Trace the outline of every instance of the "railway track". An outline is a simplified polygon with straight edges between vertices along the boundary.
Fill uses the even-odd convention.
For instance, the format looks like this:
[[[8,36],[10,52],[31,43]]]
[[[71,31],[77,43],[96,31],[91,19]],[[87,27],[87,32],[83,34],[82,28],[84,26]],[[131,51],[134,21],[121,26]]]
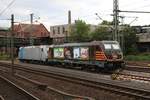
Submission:
[[[4,100],[3,96],[0,95],[0,100]]]
[[[75,100],[73,99],[78,100],[78,99],[81,100],[95,100],[92,98],[83,96],[68,94],[70,93],[63,92],[59,90],[49,86],[46,84],[44,84],[40,82],[33,80],[27,78],[23,76],[16,73],[15,76],[16,76],[25,80],[32,83],[37,85],[39,89],[40,89],[44,91],[47,89],[49,91],[54,92],[52,93],[60,96],[59,98],[63,99],[62,98],[64,99],[62,100]]]
[[[117,79],[122,80],[134,80],[143,82],[150,83],[150,77],[143,76],[131,74],[125,73],[117,73],[116,76]]]
[[[15,77],[20,80],[20,79],[26,81],[35,85],[36,85],[37,88],[43,91],[49,91],[50,94],[51,92],[54,96],[51,97],[53,98],[57,98],[59,100],[96,100],[94,98],[83,96],[70,94],[59,90],[47,85],[47,84],[36,81],[25,77],[19,74],[15,73],[14,76]],[[6,73],[11,72],[11,71],[7,69],[3,69],[1,70],[0,71],[1,71]],[[8,66],[6,66],[10,68],[9,69],[11,68]]]
[[[125,65],[127,66],[123,69],[127,70],[140,72],[150,73],[150,67],[145,67],[137,66],[129,65]]]
[[[39,99],[23,89],[18,86],[12,82],[2,76],[0,76],[0,84],[1,82],[0,87],[0,100],[41,100]]]
[[[120,80],[131,80],[143,82],[148,83],[150,83],[150,79],[149,74],[150,76],[149,72],[150,74],[150,67],[144,67],[138,66],[128,65],[124,68],[125,69],[121,71],[114,74],[115,77]]]
[[[39,74],[43,76],[53,77],[59,79],[71,82],[78,84],[81,84],[86,86],[91,87],[98,89],[102,89],[108,91],[110,91],[112,93],[117,93],[135,98],[136,100],[139,99],[149,100],[150,98],[150,90],[147,90],[143,89],[130,86],[126,85],[122,82],[106,80],[102,79],[103,80],[99,80],[95,78],[85,77],[84,78],[82,77],[69,76],[64,73],[60,73],[56,72],[53,71],[49,72],[44,71],[35,69],[28,67],[27,69],[27,67],[15,64],[14,66],[16,70],[20,70],[30,73],[38,74],[39,76]],[[10,64],[6,63],[0,63],[1,66],[10,67]]]

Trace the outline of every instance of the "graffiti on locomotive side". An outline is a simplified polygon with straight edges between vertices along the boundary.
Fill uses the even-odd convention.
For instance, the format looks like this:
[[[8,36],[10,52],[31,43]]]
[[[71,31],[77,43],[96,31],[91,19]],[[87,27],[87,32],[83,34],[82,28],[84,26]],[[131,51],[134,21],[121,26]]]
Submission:
[[[64,49],[65,58],[67,59],[71,59],[72,58],[72,54],[71,51],[72,53],[71,49],[67,48]]]
[[[89,48],[87,47],[75,47],[73,50],[73,52],[74,56],[72,56],[76,59],[88,59],[89,57]]]
[[[80,48],[78,47],[74,47],[73,52],[73,58],[78,59],[80,58]]]
[[[64,58],[64,48],[54,48],[54,57],[57,58]]]
[[[89,57],[89,48],[85,47],[82,47],[81,50],[81,58],[84,59],[88,59]]]

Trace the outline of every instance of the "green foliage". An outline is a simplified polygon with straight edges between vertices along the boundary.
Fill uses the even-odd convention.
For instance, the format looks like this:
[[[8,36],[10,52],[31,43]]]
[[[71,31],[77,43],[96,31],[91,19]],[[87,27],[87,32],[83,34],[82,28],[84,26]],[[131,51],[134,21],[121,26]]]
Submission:
[[[0,53],[0,60],[9,60],[10,58],[10,56],[8,54],[4,54]]]
[[[95,31],[90,34],[91,40],[112,40],[112,27],[111,27],[113,23],[114,22],[110,22],[105,20],[100,24],[99,25],[96,29]]]
[[[88,40],[89,38],[89,32],[90,30],[89,25],[87,25],[84,21],[80,20],[77,20],[74,26],[72,26],[71,31],[70,37],[71,37],[74,42],[83,42]]]
[[[136,43],[137,39],[135,30],[131,27],[129,26],[125,26],[125,27],[121,32],[120,30],[120,34],[123,34],[124,38],[124,49],[125,47],[124,52],[126,54],[136,54],[137,52],[137,47]]]
[[[137,39],[135,30],[131,27],[128,25],[123,25],[121,26],[122,28],[119,32],[120,35],[123,35],[124,41],[124,53],[127,54],[131,54],[135,53],[133,54],[137,53],[137,48],[136,43]],[[111,28],[113,23],[114,22],[103,21],[96,29],[95,31],[90,34],[91,40],[112,40],[113,34],[113,29]]]
[[[81,20],[77,20],[74,26],[72,26],[71,31],[70,37],[72,38],[73,42],[82,42],[92,40],[112,40],[113,32],[112,26],[113,22],[105,21],[102,22],[93,32],[89,33],[90,31],[90,27],[85,22]],[[119,30],[119,34],[122,35],[123,35],[124,39],[124,53],[125,55],[130,54],[136,54],[137,52],[137,48],[136,43],[137,39],[135,30],[130,26],[128,25],[122,25],[122,28],[120,32]]]
[[[103,22],[99,25],[113,25],[113,22],[108,22],[110,21],[103,20]]]
[[[140,54],[138,55],[129,55],[125,56],[125,60],[130,61],[150,61],[150,54]]]
[[[112,33],[109,29],[109,27],[106,27],[98,26],[95,31],[90,34],[91,38],[91,40],[110,40],[112,37]]]

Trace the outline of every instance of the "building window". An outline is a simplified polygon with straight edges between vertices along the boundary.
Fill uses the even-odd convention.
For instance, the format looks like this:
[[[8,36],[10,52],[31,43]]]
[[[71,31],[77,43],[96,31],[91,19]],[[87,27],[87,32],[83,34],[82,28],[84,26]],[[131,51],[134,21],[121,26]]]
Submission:
[[[65,34],[65,27],[62,27],[63,34]]]
[[[55,34],[55,29],[53,27],[53,34]]]
[[[58,27],[58,34],[60,34],[60,27]]]

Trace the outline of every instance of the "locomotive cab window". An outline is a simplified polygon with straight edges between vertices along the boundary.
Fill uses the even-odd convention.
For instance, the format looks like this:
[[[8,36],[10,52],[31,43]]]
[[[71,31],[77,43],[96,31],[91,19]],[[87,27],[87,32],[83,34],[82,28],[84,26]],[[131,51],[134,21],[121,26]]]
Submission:
[[[104,44],[104,48],[107,49],[112,49],[112,48],[111,44]]]
[[[112,44],[113,49],[117,50],[120,49],[119,45],[116,44]]]
[[[122,54],[121,49],[119,45],[119,43],[113,43],[109,42],[111,43],[104,43],[104,46],[105,54],[108,59],[121,59],[122,58]]]
[[[104,49],[107,50],[120,50],[119,44],[113,44],[115,43],[111,44],[104,44]]]

